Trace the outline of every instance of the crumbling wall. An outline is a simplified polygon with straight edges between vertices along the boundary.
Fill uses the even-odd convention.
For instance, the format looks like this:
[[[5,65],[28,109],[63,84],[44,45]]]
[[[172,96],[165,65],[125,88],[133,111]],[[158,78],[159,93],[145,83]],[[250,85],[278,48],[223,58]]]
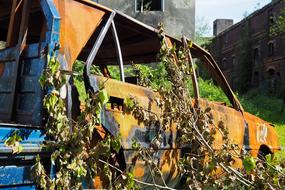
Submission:
[[[106,6],[120,11],[141,21],[156,28],[161,22],[164,26],[165,32],[174,36],[180,38],[182,34],[188,37],[193,39],[195,30],[195,0],[164,0],[164,11],[147,11],[141,12],[135,10],[135,0],[97,0],[97,2]]]

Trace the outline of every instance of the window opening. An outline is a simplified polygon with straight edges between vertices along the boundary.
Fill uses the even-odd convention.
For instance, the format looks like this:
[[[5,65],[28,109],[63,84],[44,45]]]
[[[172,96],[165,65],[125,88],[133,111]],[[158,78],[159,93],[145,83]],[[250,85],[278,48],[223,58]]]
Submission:
[[[234,54],[232,57],[232,64],[234,67],[237,63],[236,62],[236,58]]]
[[[217,23],[215,21],[214,25],[214,29],[213,30],[215,35],[217,35]]]
[[[123,99],[111,96],[110,97],[109,101],[106,105],[106,108],[109,109],[116,111],[123,111],[124,100]]]
[[[269,25],[271,25],[275,24],[276,20],[276,18],[275,14],[271,9],[268,13],[268,19]]]
[[[276,77],[275,69],[271,68],[267,71],[267,82],[268,90],[270,94],[275,94],[277,86],[277,82]]]
[[[255,66],[256,65],[258,65],[259,55],[259,50],[260,49],[256,48],[254,50],[254,56],[253,57]]]
[[[230,106],[231,104],[229,99],[222,88],[219,86],[216,80],[212,75],[210,69],[209,71],[208,67],[203,65],[203,60],[197,59],[199,64],[199,61],[202,62],[198,65],[196,61],[196,64],[198,67],[200,73],[204,73],[198,77],[198,81],[199,87],[200,97],[207,100],[212,101],[219,102]],[[226,65],[227,58],[223,58],[221,63],[223,64],[221,66],[223,69]],[[189,89],[193,89],[192,85],[192,81],[190,79],[189,84]],[[227,74],[228,73],[223,71],[226,76]],[[227,77],[227,79],[230,79],[230,77]],[[206,74],[206,75],[204,74],[205,72]],[[227,81],[230,82],[230,81],[231,80]]]
[[[268,56],[272,56],[274,53],[274,43],[273,42],[269,42],[268,45]]]
[[[140,12],[153,11],[163,11],[164,9],[164,0],[136,0],[135,3],[136,8],[136,12]]]
[[[258,87],[259,85],[259,72],[255,71],[253,77],[253,85],[254,87]]]

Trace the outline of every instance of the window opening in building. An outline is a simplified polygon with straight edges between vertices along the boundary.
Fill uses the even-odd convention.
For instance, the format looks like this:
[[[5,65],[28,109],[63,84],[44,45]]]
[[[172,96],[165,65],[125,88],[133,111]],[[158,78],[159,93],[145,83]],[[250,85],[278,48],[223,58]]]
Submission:
[[[259,55],[259,49],[257,48],[255,48],[254,51],[253,59],[254,63],[254,65],[258,65]]]
[[[275,94],[276,92],[277,82],[275,72],[276,74],[275,69],[271,68],[267,71],[267,84],[268,90],[270,94]]]
[[[235,55],[233,55],[232,58],[232,65],[235,66],[237,64]]]
[[[226,43],[227,45],[228,41],[228,34],[225,34],[224,39],[224,43]]]
[[[164,0],[135,0],[136,7],[136,11],[138,12],[155,11],[163,11],[164,7]]]
[[[273,42],[269,42],[268,45],[268,56],[272,56],[274,53],[274,43]]]
[[[214,25],[214,29],[213,29],[215,37],[217,34],[217,23],[215,21]]]
[[[268,19],[269,25],[271,25],[275,24],[276,19],[274,11],[273,13],[271,9],[268,13]]]
[[[256,87],[260,86],[259,85],[259,72],[255,71],[253,76],[253,80],[252,83],[253,81],[253,86]]]

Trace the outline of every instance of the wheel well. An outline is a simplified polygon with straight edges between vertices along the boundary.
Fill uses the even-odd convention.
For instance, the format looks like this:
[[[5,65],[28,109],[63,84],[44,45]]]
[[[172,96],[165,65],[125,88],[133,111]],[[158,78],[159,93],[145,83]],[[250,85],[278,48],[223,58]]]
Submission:
[[[259,158],[263,160],[265,160],[265,156],[270,154],[274,154],[273,153],[267,145],[261,145],[258,152],[258,158]]]

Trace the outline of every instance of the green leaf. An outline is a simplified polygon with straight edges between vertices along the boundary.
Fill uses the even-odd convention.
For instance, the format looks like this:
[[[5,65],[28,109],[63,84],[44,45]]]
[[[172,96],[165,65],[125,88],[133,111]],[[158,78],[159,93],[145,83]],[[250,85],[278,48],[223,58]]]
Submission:
[[[127,173],[127,187],[130,189],[134,189],[135,187],[134,175],[131,173]]]
[[[193,45],[192,41],[188,41],[188,47],[191,48],[192,48]]]
[[[12,147],[13,152],[11,153],[15,154],[20,153],[23,151],[23,146],[18,143],[16,146]]]
[[[41,88],[44,88],[47,78],[46,77],[44,74],[42,74],[39,79],[39,82],[41,86]]]
[[[111,140],[111,146],[118,154],[121,147],[120,136],[116,137],[116,138]]]
[[[87,172],[87,171],[83,166],[79,166],[77,167],[76,167],[75,171],[76,175],[78,178],[86,176]]]
[[[132,148],[136,150],[138,150],[140,148],[140,144],[134,139],[132,139]]]
[[[243,165],[245,170],[247,174],[250,174],[252,170],[253,171],[255,169],[256,165],[256,163],[253,157],[249,156],[247,157],[245,157],[243,161]]]
[[[99,93],[99,98],[102,104],[106,104],[109,100],[109,97],[107,92],[104,88],[103,90],[100,90]]]
[[[57,151],[56,151],[52,153],[51,157],[51,161],[54,166],[55,164],[55,162],[58,156],[59,156],[59,152]]]
[[[48,62],[51,63],[49,65],[51,70],[51,74],[54,75],[55,75],[57,71],[58,71],[60,67],[60,63],[54,58],[53,57],[52,61]]]
[[[47,55],[47,62],[48,64],[51,60],[51,57],[48,53]]]
[[[129,97],[125,99],[124,103],[127,108],[131,110],[134,108],[135,104],[134,100]]]
[[[14,131],[12,135],[4,142],[5,145],[10,147],[12,148],[12,152],[13,154],[18,153],[20,153],[23,149],[23,148],[20,144],[21,140],[22,142],[22,137],[18,135],[18,132],[16,131]]]

